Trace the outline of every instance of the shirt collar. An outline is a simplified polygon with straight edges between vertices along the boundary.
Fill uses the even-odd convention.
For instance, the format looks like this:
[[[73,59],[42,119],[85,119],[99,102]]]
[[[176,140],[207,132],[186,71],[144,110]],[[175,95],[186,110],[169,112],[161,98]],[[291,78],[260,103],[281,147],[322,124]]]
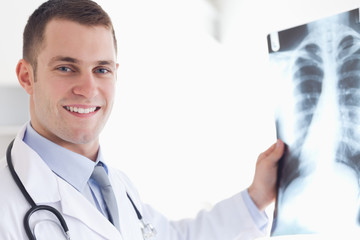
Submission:
[[[95,162],[81,155],[71,151],[58,145],[43,137],[35,131],[32,127],[30,123],[28,123],[23,140],[29,146],[38,153],[38,154],[49,167],[53,172],[66,181],[79,191],[81,192],[84,190],[96,164],[103,160],[100,147],[98,153],[97,161]]]

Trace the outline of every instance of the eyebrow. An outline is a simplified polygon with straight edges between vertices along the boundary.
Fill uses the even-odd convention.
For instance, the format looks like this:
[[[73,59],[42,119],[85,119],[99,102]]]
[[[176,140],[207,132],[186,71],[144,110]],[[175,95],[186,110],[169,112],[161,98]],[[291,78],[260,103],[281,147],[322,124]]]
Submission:
[[[116,65],[114,61],[112,60],[101,60],[103,61],[99,61],[98,60],[97,65],[111,65],[115,66]]]
[[[55,63],[56,62],[63,62],[76,63],[76,64],[80,62],[80,61],[76,59],[71,57],[61,56],[56,56],[52,58],[50,59],[52,60],[50,60],[48,65],[51,65]]]
[[[81,63],[81,61],[75,58],[66,56],[56,56],[50,59],[48,66],[49,65],[51,65],[55,63],[56,62],[66,62],[70,63],[79,64]],[[116,65],[114,61],[112,60],[100,60],[96,62],[96,65],[112,65],[112,66]]]

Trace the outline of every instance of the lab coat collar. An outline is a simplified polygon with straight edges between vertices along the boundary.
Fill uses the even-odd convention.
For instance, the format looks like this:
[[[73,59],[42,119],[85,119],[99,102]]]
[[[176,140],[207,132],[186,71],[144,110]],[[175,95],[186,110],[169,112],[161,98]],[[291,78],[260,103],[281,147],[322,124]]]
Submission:
[[[11,153],[14,167],[20,179],[24,185],[27,190],[29,194],[33,199],[35,203],[40,204],[60,201],[60,196],[58,190],[56,176],[40,158],[37,153],[30,148],[27,144],[22,141],[23,137],[26,127],[24,126],[15,139],[12,151]],[[45,192],[44,189],[48,189]]]
[[[120,232],[81,194],[69,184],[59,177],[54,174],[50,169],[42,160],[37,153],[30,148],[27,144],[22,141],[26,127],[24,126],[22,130],[18,133],[13,146],[12,153],[13,165],[21,181],[36,204],[44,204],[49,205],[60,202],[62,214],[70,216],[75,218],[87,225],[90,228],[107,239],[114,239],[121,240],[122,238]],[[70,230],[71,233],[71,226],[69,226]]]

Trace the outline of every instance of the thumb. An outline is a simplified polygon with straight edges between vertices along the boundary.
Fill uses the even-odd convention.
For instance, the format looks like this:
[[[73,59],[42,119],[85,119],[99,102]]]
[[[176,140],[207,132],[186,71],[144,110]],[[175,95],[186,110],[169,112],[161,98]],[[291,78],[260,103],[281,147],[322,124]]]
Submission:
[[[282,157],[284,150],[284,144],[282,140],[278,139],[276,143],[275,143],[271,146],[265,151],[259,155],[259,160],[266,159],[267,159],[274,162],[278,162],[278,160]]]

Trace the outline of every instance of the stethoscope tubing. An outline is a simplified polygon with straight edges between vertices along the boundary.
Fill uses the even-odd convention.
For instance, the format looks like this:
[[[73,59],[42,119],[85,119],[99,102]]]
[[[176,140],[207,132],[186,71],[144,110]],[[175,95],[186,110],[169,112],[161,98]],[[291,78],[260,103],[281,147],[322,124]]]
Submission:
[[[65,220],[61,214],[58,210],[50,206],[46,205],[37,205],[25,188],[15,170],[12,162],[11,151],[13,146],[14,140],[9,144],[6,154],[7,162],[11,174],[16,184],[22,193],[23,195],[31,206],[31,208],[27,211],[23,220],[25,231],[27,235],[30,240],[36,240],[36,238],[33,234],[30,227],[30,219],[31,215],[37,211],[44,210],[48,211],[52,213],[56,216],[60,223],[67,238],[68,239],[70,239],[69,234],[69,230]]]
[[[24,227],[27,235],[29,236],[30,240],[34,239],[35,240],[36,240],[32,232],[29,224],[31,215],[37,211],[45,210],[50,212],[54,214],[56,216],[60,223],[64,232],[64,233],[67,237],[67,239],[70,239],[69,234],[69,230],[65,221],[65,220],[58,210],[50,206],[46,205],[36,205],[36,206],[29,209],[26,213],[24,219]]]
[[[23,195],[31,206],[35,208],[36,204],[27,191],[24,186],[16,172],[13,165],[12,161],[11,152],[15,138],[9,145],[7,149],[6,155],[7,159],[7,163],[9,167],[10,172],[16,184],[22,193]]]

